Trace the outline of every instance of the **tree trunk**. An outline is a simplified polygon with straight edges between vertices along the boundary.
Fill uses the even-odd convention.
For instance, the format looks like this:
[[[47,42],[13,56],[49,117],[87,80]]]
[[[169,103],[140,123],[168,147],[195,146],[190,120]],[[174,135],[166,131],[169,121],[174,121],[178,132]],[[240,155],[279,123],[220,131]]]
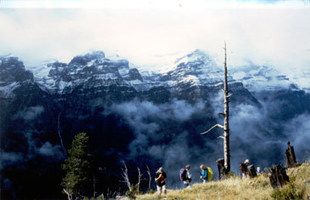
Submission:
[[[295,167],[297,165],[294,149],[294,147],[290,145],[290,142],[288,142],[288,149],[286,150],[287,166],[288,168]]]
[[[139,167],[137,167],[138,173],[138,180],[137,187],[137,191],[140,192],[140,188],[141,178],[142,176],[141,171]]]
[[[289,182],[289,178],[286,173],[285,168],[283,168],[279,165],[275,166],[274,166],[270,169],[271,173],[270,178],[269,176],[270,182],[271,184],[274,189],[277,188],[282,188],[285,184]]]
[[[145,167],[147,167],[147,171],[149,178],[148,186],[148,190],[151,190],[151,183],[152,179],[150,170],[148,166]]]
[[[225,53],[224,72],[224,113],[224,161],[225,171],[227,174],[230,170],[230,154],[229,131],[229,97],[228,92],[227,73],[227,65],[226,46],[226,42],[224,47]]]
[[[62,190],[67,194],[68,200],[72,200],[73,198],[73,197],[72,193],[69,192],[65,189]]]
[[[126,183],[129,190],[130,191],[132,191],[132,187],[130,182],[128,173],[128,169],[124,161],[123,160],[124,169],[122,169],[122,176],[124,180],[125,181],[122,181]]]
[[[218,159],[217,161],[219,176],[219,180],[221,180],[225,179],[226,175],[226,173],[224,163],[224,159]]]
[[[67,158],[68,155],[65,147],[63,141],[61,134],[60,122],[60,118],[61,114],[60,112],[57,117],[57,128],[58,134],[62,148],[65,155]]]
[[[93,178],[93,197],[96,197],[96,179],[94,175]]]
[[[248,167],[247,171],[248,169],[248,174],[250,178],[253,178],[257,176],[257,175],[254,165],[252,165],[248,166]]]
[[[223,171],[226,175],[229,171],[230,173],[230,144],[229,135],[230,137],[229,130],[229,99],[231,95],[230,93],[229,95],[227,76],[227,61],[226,46],[226,42],[224,48],[225,52],[224,71],[224,89],[223,87],[224,95],[224,113],[220,113],[223,115],[224,115],[224,125],[222,126],[221,124],[217,124],[213,126],[208,130],[200,134],[202,134],[202,135],[207,133],[209,132],[216,127],[223,128],[224,130],[224,136],[219,136],[219,138],[223,138],[224,140],[224,146],[223,144],[224,150],[224,155],[223,164],[224,170],[221,169],[221,171]]]

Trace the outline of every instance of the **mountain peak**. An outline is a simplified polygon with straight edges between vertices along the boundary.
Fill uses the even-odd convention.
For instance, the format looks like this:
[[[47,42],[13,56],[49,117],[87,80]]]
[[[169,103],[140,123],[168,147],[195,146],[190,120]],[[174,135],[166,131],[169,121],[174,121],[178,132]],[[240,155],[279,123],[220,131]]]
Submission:
[[[196,61],[202,62],[211,61],[211,59],[208,54],[201,50],[197,49],[192,52],[182,57],[177,59],[175,62],[175,64],[180,65],[178,64],[184,63],[184,64],[192,62],[198,62]]]
[[[204,58],[209,58],[209,55],[205,52],[199,49],[195,49],[195,50],[187,55],[189,57]]]
[[[208,54],[198,49],[196,49],[190,53],[176,60],[174,68],[170,71],[166,72],[163,77],[163,79],[170,80],[177,84],[181,84],[188,83],[192,85],[208,85],[217,83],[221,81],[222,75],[222,69],[212,60]]]
[[[24,64],[16,57],[0,57],[0,96],[1,98],[6,97],[10,97],[12,93],[12,91],[24,83],[28,83],[33,81],[34,80],[34,76],[33,75],[30,71],[26,70]]]
[[[291,87],[293,83],[285,74],[281,74],[279,71],[272,67],[264,65],[256,65],[252,63],[249,63],[249,64],[236,68],[230,70],[230,72],[234,80],[238,82],[242,82],[245,86],[245,87],[251,91],[269,90],[273,90],[281,88],[289,88]]]
[[[3,82],[9,83],[16,82],[21,82],[26,81],[28,80],[33,81],[33,74],[29,71],[26,70],[24,64],[17,58],[19,57],[1,57],[0,60],[0,80]]]
[[[93,51],[84,55],[76,56],[70,61],[69,65],[75,65],[73,64],[83,65],[87,65],[89,62],[94,61],[100,61],[104,59],[105,59],[105,55],[104,52],[100,51]]]

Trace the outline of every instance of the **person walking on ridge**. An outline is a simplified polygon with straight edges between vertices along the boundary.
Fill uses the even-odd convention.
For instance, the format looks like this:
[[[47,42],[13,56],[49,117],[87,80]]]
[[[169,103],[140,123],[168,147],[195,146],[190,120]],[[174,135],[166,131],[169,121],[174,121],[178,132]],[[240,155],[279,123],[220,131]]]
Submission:
[[[184,184],[184,188],[188,188],[190,187],[191,177],[192,176],[189,170],[190,170],[190,165],[186,165],[185,170],[183,167],[180,171],[180,179],[183,183]]]
[[[208,178],[208,173],[204,165],[202,164],[201,163],[200,170],[201,168],[200,174],[200,178],[203,182],[205,184],[207,182]]]
[[[155,181],[157,185],[157,190],[159,195],[161,195],[161,193],[167,194],[166,193],[166,188],[165,183],[167,176],[163,168],[164,167],[160,167],[157,171],[155,177]]]

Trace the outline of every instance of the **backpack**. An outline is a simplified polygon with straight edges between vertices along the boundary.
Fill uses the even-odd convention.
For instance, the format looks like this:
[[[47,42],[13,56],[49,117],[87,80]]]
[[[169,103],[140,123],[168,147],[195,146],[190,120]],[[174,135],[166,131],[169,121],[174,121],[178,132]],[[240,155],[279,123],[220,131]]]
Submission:
[[[183,168],[182,168],[179,173],[180,180],[183,181],[187,180],[187,173],[186,175],[187,171]]]
[[[241,171],[242,173],[246,173],[247,171],[247,167],[245,163],[241,163],[240,166]]]
[[[161,183],[166,177],[165,177],[166,176],[164,173],[157,173],[155,177],[155,181],[156,183]],[[159,178],[158,180],[156,181],[156,178]],[[160,176],[161,176],[161,177]],[[160,177],[160,178],[159,177]]]
[[[211,168],[209,167],[207,167],[207,170],[208,174],[207,172],[208,176],[207,177],[208,181],[211,181],[212,180],[213,172]]]

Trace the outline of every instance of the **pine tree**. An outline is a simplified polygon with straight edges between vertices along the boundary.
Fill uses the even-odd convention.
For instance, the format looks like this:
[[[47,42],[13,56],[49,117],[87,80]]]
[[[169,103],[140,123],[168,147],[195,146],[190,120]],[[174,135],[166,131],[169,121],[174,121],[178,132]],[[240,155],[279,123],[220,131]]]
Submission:
[[[89,196],[91,193],[92,180],[91,169],[91,158],[88,153],[89,147],[89,138],[86,133],[80,133],[75,136],[72,142],[72,146],[68,153],[69,157],[65,161],[62,167],[66,174],[62,181],[63,190],[67,195],[69,200],[82,197]]]

